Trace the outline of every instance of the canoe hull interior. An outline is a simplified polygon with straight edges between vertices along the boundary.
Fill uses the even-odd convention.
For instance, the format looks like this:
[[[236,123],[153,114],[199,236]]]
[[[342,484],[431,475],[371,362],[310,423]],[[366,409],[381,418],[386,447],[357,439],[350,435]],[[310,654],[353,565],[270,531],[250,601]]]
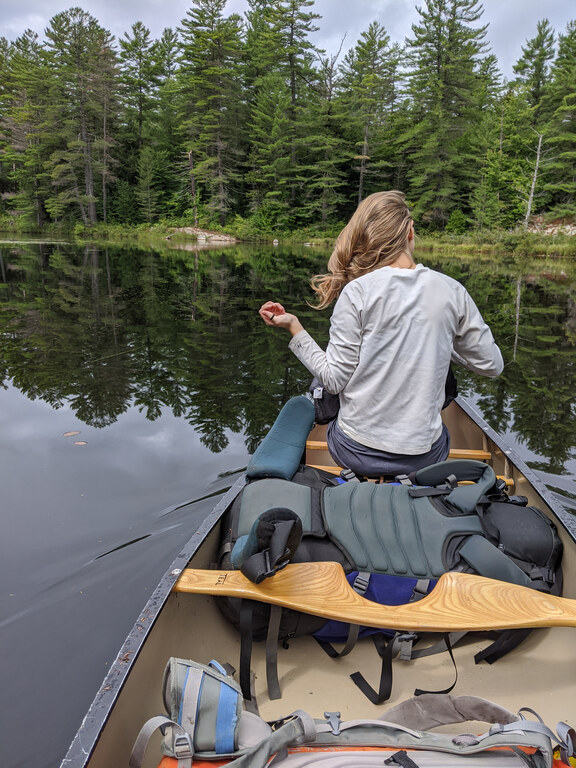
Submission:
[[[129,755],[141,725],[152,716],[164,713],[160,691],[165,664],[172,655],[206,663],[212,659],[239,666],[239,636],[222,614],[213,596],[172,592],[168,583],[165,596],[156,596],[162,607],[150,618],[144,610],[140,630],[137,625],[102,688],[62,766],[101,768],[128,764]],[[279,648],[278,667],[282,699],[270,702],[266,694],[265,643],[254,643],[253,667],[256,677],[256,694],[261,716],[275,720],[299,708],[318,718],[327,710],[340,711],[343,719],[380,716],[386,709],[413,695],[416,687],[432,691],[448,688],[454,681],[455,671],[447,653],[407,662],[396,660],[391,701],[377,708],[370,703],[348,677],[358,670],[376,687],[381,666],[371,639],[361,640],[347,657],[331,660],[310,637],[291,640],[288,649]],[[454,650],[459,677],[453,693],[485,697],[515,712],[524,706],[534,709],[552,727],[562,720],[573,724],[576,719],[576,629],[567,628],[536,630],[516,649],[494,664],[474,664],[473,656],[490,642],[484,637],[472,636]],[[565,596],[576,597],[576,545],[570,530],[570,520],[558,508],[530,472],[465,411],[455,404],[449,417],[453,445],[470,448],[490,447],[496,473],[514,478],[514,493],[522,494],[556,520],[565,548]],[[195,568],[207,568],[215,562],[220,538],[221,508],[207,522],[202,540],[188,564]],[[145,766],[157,766],[160,758],[160,735],[154,736],[149,745]]]

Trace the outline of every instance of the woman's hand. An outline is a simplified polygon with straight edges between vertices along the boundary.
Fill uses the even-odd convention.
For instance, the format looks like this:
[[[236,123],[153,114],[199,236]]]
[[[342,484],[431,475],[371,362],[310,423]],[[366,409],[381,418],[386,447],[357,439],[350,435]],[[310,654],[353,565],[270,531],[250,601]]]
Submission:
[[[283,306],[277,302],[268,301],[261,306],[259,313],[266,325],[270,327],[275,327],[286,328],[293,336],[304,328],[303,327],[296,316],[286,312]]]

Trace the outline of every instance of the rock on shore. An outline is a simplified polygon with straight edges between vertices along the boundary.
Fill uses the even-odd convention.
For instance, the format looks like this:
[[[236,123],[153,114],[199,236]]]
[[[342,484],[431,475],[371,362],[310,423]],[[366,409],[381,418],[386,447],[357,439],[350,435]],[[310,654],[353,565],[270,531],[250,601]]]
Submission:
[[[235,237],[219,232],[211,231],[195,227],[179,227],[172,230],[173,234],[181,234],[192,235],[199,241],[214,243],[236,243],[237,241]]]

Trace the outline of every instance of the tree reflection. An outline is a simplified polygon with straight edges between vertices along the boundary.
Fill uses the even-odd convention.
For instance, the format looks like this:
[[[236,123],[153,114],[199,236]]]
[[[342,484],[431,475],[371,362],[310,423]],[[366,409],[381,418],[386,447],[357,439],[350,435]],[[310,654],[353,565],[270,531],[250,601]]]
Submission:
[[[264,327],[256,312],[263,299],[276,298],[297,313],[321,344],[327,340],[329,312],[316,313],[306,302],[311,299],[310,276],[325,269],[328,252],[306,248],[228,246],[215,250],[162,250],[53,244],[0,245],[1,340],[0,384],[11,382],[31,399],[41,398],[55,408],[68,404],[83,423],[102,428],[114,423],[127,408],[136,406],[148,420],[156,420],[167,408],[177,417],[185,418],[213,453],[226,449],[230,433],[244,433],[248,452],[253,452],[288,397],[305,392],[311,377],[288,351],[286,335]],[[461,393],[475,394],[487,421],[498,431],[513,429],[530,450],[542,458],[541,466],[557,474],[574,454],[576,427],[574,354],[576,305],[574,267],[548,272],[516,262],[420,255],[423,262],[465,283],[492,328],[507,360],[503,375],[495,380],[482,379],[461,369],[457,371]]]

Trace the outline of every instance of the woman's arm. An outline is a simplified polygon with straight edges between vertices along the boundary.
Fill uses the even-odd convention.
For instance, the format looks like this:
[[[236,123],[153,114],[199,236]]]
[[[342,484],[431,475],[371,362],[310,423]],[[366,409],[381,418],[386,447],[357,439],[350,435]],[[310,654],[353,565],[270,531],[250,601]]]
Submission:
[[[494,340],[492,333],[470,295],[466,293],[464,311],[459,324],[458,333],[454,340],[452,360],[474,372],[489,377],[497,377],[502,371],[504,366],[501,352]]]
[[[359,317],[359,297],[354,298],[349,290],[344,290],[337,301],[331,318],[330,339],[327,349],[323,350],[303,327],[296,316],[286,312],[283,306],[277,302],[265,302],[258,312],[267,326],[286,328],[291,334],[290,349],[309,371],[318,378],[329,392],[338,393],[344,388],[355,370],[358,362],[361,339],[361,331]]]

